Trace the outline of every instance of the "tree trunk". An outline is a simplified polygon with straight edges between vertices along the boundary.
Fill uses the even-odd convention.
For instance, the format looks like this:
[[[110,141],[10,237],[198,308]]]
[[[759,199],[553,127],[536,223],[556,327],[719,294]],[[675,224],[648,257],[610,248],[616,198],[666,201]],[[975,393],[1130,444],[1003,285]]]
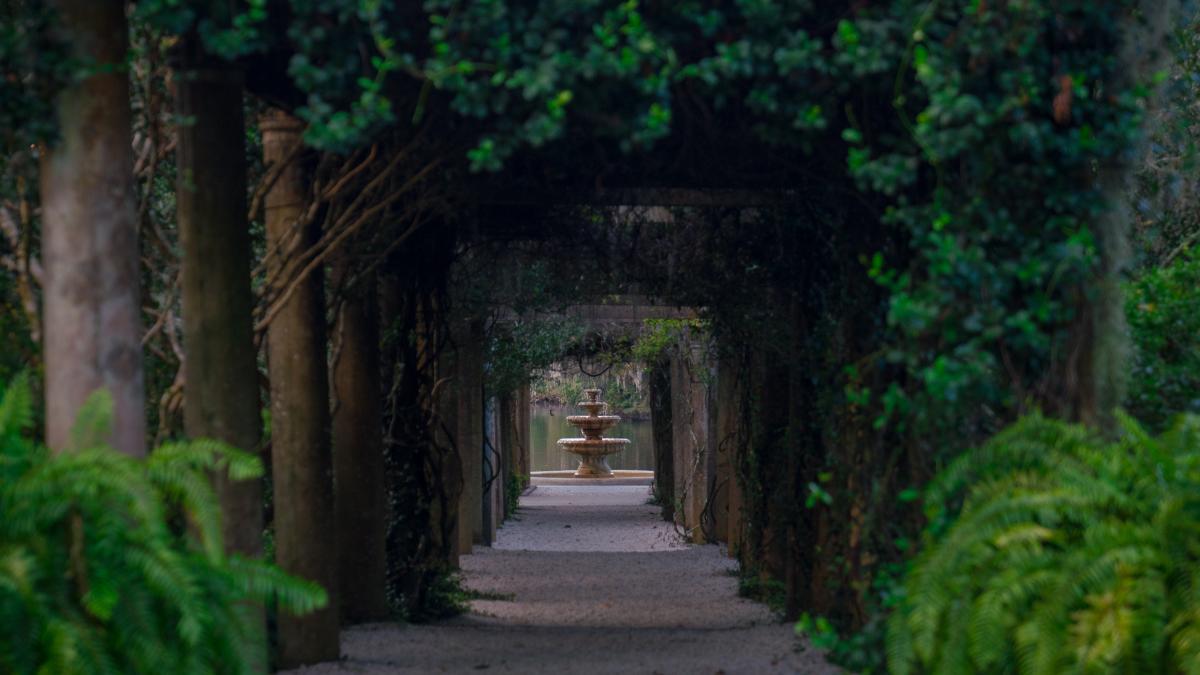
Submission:
[[[91,68],[92,75],[63,89],[56,103],[61,138],[42,155],[41,171],[45,380],[46,386],[46,441],[52,449],[67,448],[78,408],[93,391],[103,387],[111,394],[114,407],[111,437],[114,448],[133,456],[145,455],[145,420],[140,319],[137,230],[134,203],[130,95],[128,78],[123,67],[127,49],[126,3],[116,0],[56,0],[61,37],[72,46],[73,56]]]
[[[382,425],[382,386],[380,376],[380,336],[374,274],[347,291],[341,302],[335,327],[334,360],[331,370],[334,408],[332,418],[337,529],[342,535],[339,541],[339,574],[342,620],[348,624],[386,619],[389,613],[386,595],[386,504]],[[339,282],[346,281],[352,270],[349,254],[342,254],[338,267]]]
[[[276,562],[286,571],[321,584],[329,592],[330,602],[325,608],[301,617],[286,615],[279,616],[279,663],[286,668],[339,658],[339,631],[335,519],[329,429],[329,402],[327,376],[323,286],[319,270],[303,281],[268,326],[268,349],[272,422],[271,451],[272,455]],[[265,198],[267,245],[283,247],[281,255],[272,257],[268,272],[277,272],[284,262],[315,242],[314,228],[291,235],[305,204],[306,171],[295,161],[280,176]],[[264,160],[269,164],[285,161],[301,141],[301,123],[285,113],[272,109],[261,118]]]

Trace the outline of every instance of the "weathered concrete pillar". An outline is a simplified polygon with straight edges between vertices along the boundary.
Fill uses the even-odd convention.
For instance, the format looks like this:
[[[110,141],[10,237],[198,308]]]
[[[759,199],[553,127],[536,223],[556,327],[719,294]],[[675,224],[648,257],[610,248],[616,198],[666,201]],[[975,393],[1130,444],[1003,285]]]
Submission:
[[[316,582],[329,592],[330,602],[325,608],[303,616],[279,615],[279,666],[287,668],[339,658],[337,543],[329,430],[329,394],[326,363],[325,308],[322,279],[319,270],[299,284],[268,327],[268,347],[272,424],[272,457],[276,562],[285,571]],[[294,232],[306,202],[307,176],[300,162],[291,162],[265,197],[267,245],[280,247],[283,253],[269,260],[269,272],[277,273],[284,262],[314,243],[317,233],[313,227]],[[260,120],[265,162],[278,163],[291,156],[301,141],[302,123],[280,110],[269,110]]]
[[[458,389],[457,444],[462,464],[463,490],[459,501],[458,540],[461,553],[470,553],[473,543],[483,543],[483,472],[484,432],[483,403],[484,349],[482,324],[476,321],[462,323],[456,340],[457,346],[456,378]]]
[[[470,553],[470,546],[462,547],[460,510],[464,487],[461,442],[458,423],[459,413],[460,382],[458,378],[458,356],[448,345],[437,356],[432,400],[434,424],[433,435],[435,444],[445,452],[441,457],[441,486],[444,493],[444,501],[431,504],[431,519],[436,530],[441,530],[443,524],[449,524],[449,530],[443,534],[446,538],[443,544],[448,555],[446,561],[451,567],[458,567],[460,555]],[[432,345],[426,344],[423,348],[431,352],[436,348]]]
[[[184,358],[184,429],[189,438],[214,438],[256,455],[261,452],[262,417],[257,352],[253,336],[253,295],[251,285],[251,246],[247,213],[244,103],[241,71],[225,61],[204,56],[198,36],[192,34],[181,39],[175,76],[176,111],[183,122],[176,127],[177,151],[176,213],[181,246],[181,291]],[[222,529],[226,551],[252,557],[262,555],[264,510],[263,480],[231,480],[226,472],[215,472],[213,479],[222,514]],[[262,606],[247,607],[248,618],[263,637],[252,656],[264,671],[267,663],[266,620]]]
[[[531,437],[530,432],[532,407],[530,386],[526,382],[518,391],[516,406],[517,417],[518,446],[516,464],[518,475],[524,487],[529,484],[531,468]]]
[[[386,619],[389,613],[385,591],[387,570],[386,559],[387,506],[385,494],[382,423],[382,388],[379,349],[380,336],[374,274],[360,280],[356,288],[348,290],[338,309],[334,331],[333,361],[331,365],[332,395],[332,439],[337,529],[340,533],[338,561],[342,620],[348,624]],[[349,255],[343,255],[335,266],[339,281],[345,281],[353,271]]]
[[[716,540],[728,544],[729,487],[733,477],[733,445],[728,437],[729,419],[728,381],[733,379],[726,359],[722,358],[717,362],[716,371],[715,399],[710,420],[713,424],[712,453],[715,461],[712,500],[713,535]]]
[[[483,509],[483,519],[481,537],[481,543],[488,546],[494,545],[497,530],[503,520],[504,508],[504,472],[503,467],[505,450],[500,442],[499,423],[500,406],[497,397],[488,397],[484,404],[484,448],[483,479],[487,487],[482,497]]]
[[[663,358],[650,369],[649,391],[651,422],[654,450],[654,494],[660,503],[663,520],[673,521],[675,516],[674,489],[674,461],[671,392],[671,373],[670,360]]]
[[[675,521],[683,526],[694,543],[704,543],[706,539],[702,525],[709,492],[709,454],[708,389],[711,379],[707,373],[703,346],[690,335],[684,337],[671,360],[672,435],[675,502],[677,506]]]
[[[55,105],[59,137],[52,147],[43,150],[40,171],[42,208],[43,320],[47,446],[59,452],[68,447],[79,407],[96,389],[105,388],[112,398],[114,414],[110,431],[113,448],[133,456],[145,455],[145,418],[140,317],[137,224],[134,196],[129,79],[124,66],[129,42],[124,3],[113,0],[56,0],[50,4],[57,10],[56,36],[72,48],[72,56],[89,66],[89,74],[59,91]]]
[[[498,439],[501,455],[503,459],[501,480],[506,481],[502,491],[507,500],[507,482],[514,478],[519,479],[520,475],[519,470],[520,435],[518,429],[520,417],[517,409],[519,397],[518,392],[508,392],[499,397]],[[513,506],[506,503],[505,508]]]
[[[499,448],[503,461],[503,484],[501,491],[505,513],[519,505],[508,503],[508,483],[515,480],[523,489],[528,483],[529,478],[527,466],[529,427],[529,385],[525,384],[514,391],[502,395],[499,399]]]
[[[786,466],[789,380],[786,368],[779,367],[782,356],[759,348],[751,357],[752,394],[754,398],[752,440],[757,457],[753,480],[757,482],[759,490],[752,514],[756,520],[752,546],[742,559],[747,566],[758,569],[768,577],[784,580],[786,565],[786,534],[787,510],[797,497],[783,492],[787,482]]]
[[[745,449],[742,445],[745,435],[740,414],[744,392],[744,375],[732,356],[724,356],[718,360],[715,410],[716,474],[717,495],[714,508],[714,527],[718,539],[726,543],[731,555],[736,555],[741,544],[742,500],[742,488],[738,473],[738,466]]]
[[[200,56],[199,38],[191,35],[182,41],[176,86],[176,109],[181,118],[191,120],[177,128],[177,218],[182,248],[181,277],[185,387],[184,426],[189,438],[217,438],[251,454],[260,452],[262,424],[257,352],[253,338],[253,299],[250,269],[251,247],[247,211],[242,73],[221,61]],[[233,481],[220,472],[214,479],[222,510],[225,544],[229,551],[257,557],[262,551],[263,493],[261,480]]]

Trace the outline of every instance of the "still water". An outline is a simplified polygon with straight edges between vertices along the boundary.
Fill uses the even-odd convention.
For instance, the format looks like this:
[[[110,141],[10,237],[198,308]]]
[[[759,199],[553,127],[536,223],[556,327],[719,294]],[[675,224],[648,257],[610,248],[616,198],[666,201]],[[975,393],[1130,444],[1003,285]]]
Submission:
[[[571,408],[557,408],[549,409],[539,406],[532,409],[530,427],[532,471],[573,470],[578,467],[578,458],[560,450],[556,443],[559,438],[578,438],[583,436],[578,429],[566,423],[566,415],[580,413],[570,412]],[[628,438],[632,443],[621,452],[608,456],[607,461],[612,469],[629,469],[653,470],[653,444],[650,420],[632,420],[622,419],[619,423],[605,432],[605,437]]]

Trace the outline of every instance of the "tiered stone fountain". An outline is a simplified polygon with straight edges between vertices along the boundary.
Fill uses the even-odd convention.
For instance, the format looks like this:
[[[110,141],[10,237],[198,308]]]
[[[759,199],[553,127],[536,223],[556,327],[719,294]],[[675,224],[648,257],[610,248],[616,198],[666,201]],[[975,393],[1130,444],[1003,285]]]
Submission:
[[[602,438],[603,431],[615,425],[621,418],[615,415],[601,415],[608,404],[599,400],[601,389],[588,389],[584,391],[589,399],[576,404],[581,408],[587,411],[588,415],[575,415],[566,417],[568,423],[580,429],[585,438],[560,439],[556,442],[564,450],[580,457],[580,465],[573,475],[578,478],[610,478],[614,475],[606,460],[606,456],[618,452],[631,442],[622,438]]]

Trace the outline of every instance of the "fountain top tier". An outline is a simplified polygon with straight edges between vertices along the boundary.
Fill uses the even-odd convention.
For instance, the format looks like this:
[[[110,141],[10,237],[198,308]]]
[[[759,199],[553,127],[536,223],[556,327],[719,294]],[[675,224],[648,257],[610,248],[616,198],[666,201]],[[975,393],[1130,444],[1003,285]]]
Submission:
[[[573,415],[566,418],[568,423],[580,429],[586,440],[601,440],[603,431],[619,422],[620,417],[615,415],[599,415],[607,406],[608,404],[599,400],[600,389],[588,389],[584,391],[589,400],[579,402],[577,405],[587,411],[588,415]]]
[[[588,400],[578,402],[577,406],[587,411],[590,416],[595,416],[607,407],[607,403],[598,400],[601,390],[593,388],[584,390],[584,394],[588,396]]]

